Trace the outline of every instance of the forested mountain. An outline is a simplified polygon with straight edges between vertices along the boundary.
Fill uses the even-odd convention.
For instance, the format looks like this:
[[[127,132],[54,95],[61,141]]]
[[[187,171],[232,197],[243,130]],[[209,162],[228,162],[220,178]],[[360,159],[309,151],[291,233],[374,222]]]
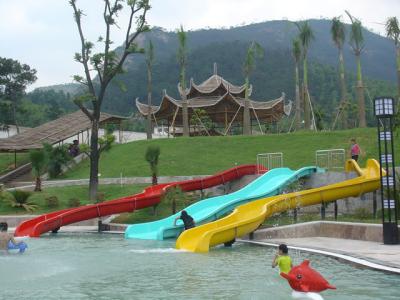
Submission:
[[[188,32],[188,46],[189,54],[187,68],[187,81],[192,77],[196,83],[200,83],[212,74],[212,65],[215,61],[218,65],[218,74],[237,85],[244,83],[242,68],[246,50],[250,41],[256,41],[262,45],[266,52],[262,61],[257,62],[256,69],[250,79],[253,86],[253,99],[258,100],[272,99],[280,96],[281,92],[285,92],[288,99],[294,99],[294,65],[290,50],[292,38],[297,35],[297,29],[294,24],[288,21],[271,21],[227,29],[207,29]],[[309,54],[311,64],[309,72],[309,84],[311,97],[320,113],[328,122],[337,105],[339,92],[336,69],[337,61],[337,51],[331,40],[329,20],[310,20],[310,24],[316,36],[310,47]],[[378,94],[394,95],[396,90],[394,86],[396,77],[394,44],[389,40],[364,29],[365,49],[361,57],[363,73],[367,80],[367,107],[369,99]],[[159,103],[163,88],[173,97],[177,97],[178,69],[176,54],[178,44],[176,34],[154,27],[152,31],[141,36],[138,41],[139,45],[146,46],[148,40],[152,40],[155,50],[155,64],[153,68],[153,102]],[[126,115],[136,110],[134,100],[137,96],[142,102],[146,102],[146,68],[143,55],[134,54],[125,63],[126,73],[118,76],[117,80],[124,82],[127,88],[126,92],[121,91],[118,84],[111,84],[103,108],[107,112]],[[355,59],[347,42],[344,51],[346,70],[349,74],[348,91],[354,93],[354,80],[352,75],[355,71]],[[350,26],[346,26],[347,34]]]

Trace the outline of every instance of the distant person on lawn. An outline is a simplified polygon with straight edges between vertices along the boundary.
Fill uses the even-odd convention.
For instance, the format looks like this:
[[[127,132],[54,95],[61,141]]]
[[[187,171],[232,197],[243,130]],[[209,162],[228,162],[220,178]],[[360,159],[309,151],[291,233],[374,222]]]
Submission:
[[[352,138],[351,141],[351,146],[350,151],[351,159],[355,160],[357,163],[360,153],[361,153],[361,149],[357,143],[355,138]]]

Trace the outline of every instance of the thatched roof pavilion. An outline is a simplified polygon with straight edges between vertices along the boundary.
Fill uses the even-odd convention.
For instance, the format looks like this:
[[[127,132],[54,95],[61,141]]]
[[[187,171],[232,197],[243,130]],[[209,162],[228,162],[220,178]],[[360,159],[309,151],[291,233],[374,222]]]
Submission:
[[[78,111],[68,114],[34,128],[27,129],[19,134],[8,138],[0,139],[0,152],[24,152],[33,149],[39,149],[43,147],[43,143],[55,144],[60,143],[69,138],[74,136],[78,136],[91,129],[91,122],[85,114],[80,109]],[[100,118],[100,124],[113,123],[119,124],[123,120],[126,118],[105,113],[101,113]]]
[[[193,116],[196,117],[196,109],[203,109],[213,122],[217,124],[221,134],[227,134],[234,123],[241,124],[243,120],[243,112],[245,104],[245,85],[237,86],[229,82],[217,74],[216,65],[214,65],[214,74],[206,80],[200,84],[195,84],[192,78],[190,81],[190,86],[184,90],[178,85],[178,90],[181,95],[186,95],[188,106],[189,121]],[[182,126],[182,101],[169,96],[164,89],[161,102],[159,106],[149,106],[136,99],[136,105],[140,113],[146,117],[150,112],[157,122],[163,120],[167,122],[167,125],[174,128]],[[285,95],[283,92],[280,97],[272,100],[260,101],[249,100],[250,116],[251,120],[261,124],[273,123],[278,121],[283,117],[289,115],[291,108],[291,101],[285,106]],[[250,84],[249,93],[251,97],[252,87]]]

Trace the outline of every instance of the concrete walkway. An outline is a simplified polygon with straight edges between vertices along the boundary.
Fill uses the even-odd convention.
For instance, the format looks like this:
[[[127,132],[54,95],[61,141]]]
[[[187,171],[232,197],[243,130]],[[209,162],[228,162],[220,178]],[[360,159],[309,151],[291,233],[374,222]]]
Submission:
[[[337,253],[336,257],[346,259],[358,264],[358,260],[363,260],[372,264],[365,263],[364,266],[394,272],[400,274],[400,245],[385,245],[381,243],[366,241],[343,239],[323,237],[305,237],[303,238],[291,238],[265,239],[259,240],[256,242],[271,244],[279,244],[284,243],[292,247],[320,250],[324,252]],[[390,269],[374,267],[373,264],[381,265]],[[345,256],[349,257],[349,260],[344,257]],[[388,270],[393,268],[398,270]]]

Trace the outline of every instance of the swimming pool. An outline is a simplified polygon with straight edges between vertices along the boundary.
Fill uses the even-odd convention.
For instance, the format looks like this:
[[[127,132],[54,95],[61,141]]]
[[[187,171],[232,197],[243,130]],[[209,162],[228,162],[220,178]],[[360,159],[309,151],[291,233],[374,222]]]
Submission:
[[[24,255],[16,255],[0,256],[0,280],[2,288],[0,299],[8,299],[18,297],[18,299],[272,299],[276,300],[291,299],[291,290],[286,281],[280,278],[277,271],[269,266],[276,251],[271,248],[237,243],[231,248],[216,248],[207,254],[196,254],[179,252],[173,249],[174,241],[125,240],[122,235],[100,234],[59,234],[55,236],[46,235],[39,239],[28,239],[29,248]],[[291,252],[293,258],[296,264],[306,258],[311,260],[312,266],[322,273],[331,283],[337,286],[338,290],[322,292],[324,299],[366,300],[371,299],[399,299],[400,289],[400,276],[387,274],[371,270],[359,269],[326,257],[300,252]]]

